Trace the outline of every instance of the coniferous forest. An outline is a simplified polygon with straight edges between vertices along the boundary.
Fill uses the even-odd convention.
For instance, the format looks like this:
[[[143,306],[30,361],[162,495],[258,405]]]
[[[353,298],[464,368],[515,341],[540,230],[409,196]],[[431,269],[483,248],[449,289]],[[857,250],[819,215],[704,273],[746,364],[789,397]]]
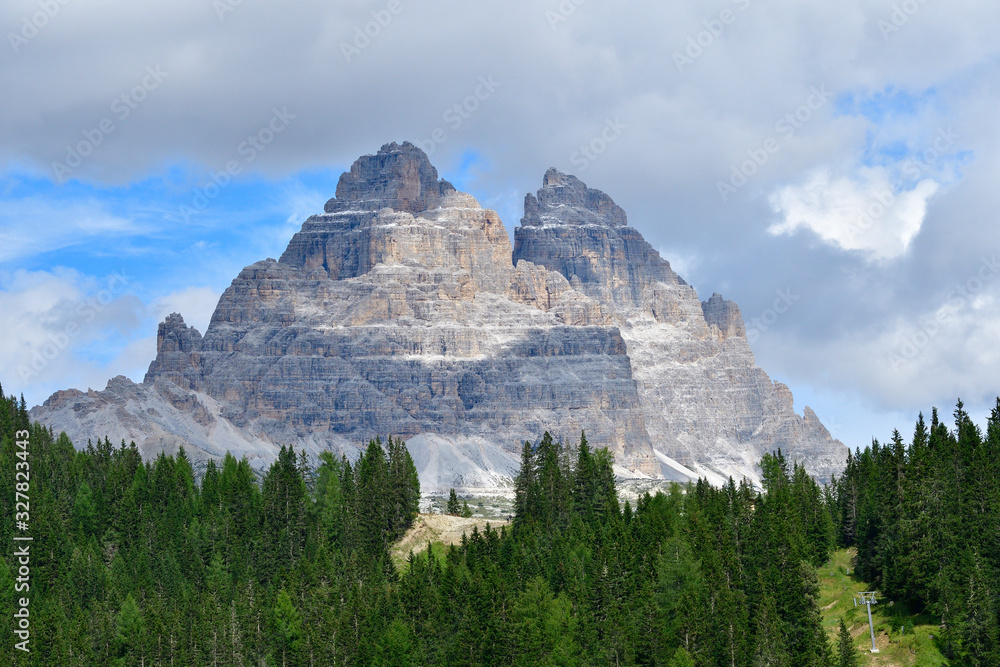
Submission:
[[[1000,398],[989,419],[985,433],[971,420],[960,401],[954,412],[954,429],[949,429],[933,409],[929,425],[920,414],[908,445],[897,430],[888,443],[873,442],[871,446],[850,456],[844,475],[830,486],[840,541],[846,546],[857,546],[857,574],[877,587],[886,598],[905,602],[940,621],[943,653],[961,665],[1000,666],[1000,485]]]
[[[81,448],[29,421],[24,400],[0,400],[0,463],[3,541],[10,546],[16,530],[14,499],[18,431],[30,432],[31,654],[15,650],[16,634],[1,637],[3,655],[16,665],[641,665],[821,666],[842,664],[820,623],[816,570],[837,545],[857,547],[857,569],[886,596],[922,606],[941,619],[947,650],[956,664],[996,665],[1000,526],[997,459],[1000,454],[1000,403],[983,434],[958,407],[954,432],[934,418],[929,426],[920,421],[909,448],[899,436],[850,457],[844,475],[825,489],[779,452],[762,459],[763,490],[732,482],[718,489],[703,481],[620,504],[608,451],[591,448],[584,437],[570,448],[546,436],[523,447],[513,523],[501,530],[475,531],[439,557],[426,550],[397,567],[388,548],[414,521],[420,492],[416,470],[401,440],[372,441],[356,463],[325,454],[315,466],[287,447],[260,480],[244,459],[210,463],[198,480],[184,451],[143,462],[135,446],[101,440]],[[18,564],[8,548],[0,562],[0,587],[6,618],[13,615]]]

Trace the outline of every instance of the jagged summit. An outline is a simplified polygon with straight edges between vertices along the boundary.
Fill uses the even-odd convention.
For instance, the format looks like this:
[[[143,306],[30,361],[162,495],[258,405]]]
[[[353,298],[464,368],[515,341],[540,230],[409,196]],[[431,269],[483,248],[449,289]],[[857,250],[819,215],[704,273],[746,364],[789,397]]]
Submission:
[[[157,339],[157,354],[148,369],[146,376],[147,382],[158,376],[166,377],[179,386],[190,389],[197,383],[197,370],[190,363],[192,356],[201,352],[203,337],[194,327],[187,326],[182,316],[177,312],[169,314],[158,326]]]
[[[382,146],[376,155],[361,156],[339,179],[335,198],[329,200],[324,207],[325,212],[334,213],[359,209],[373,211],[384,208],[415,213],[435,208],[445,196],[456,191],[450,182],[438,179],[438,173],[422,150],[409,142],[398,144],[394,142]]]
[[[527,195],[514,249],[499,216],[441,179],[423,151],[409,143],[391,144],[354,162],[323,213],[307,218],[278,261],[269,258],[244,268],[221,297],[204,336],[173,312],[158,327],[156,357],[140,385],[119,377],[100,392],[59,391],[32,412],[32,417],[83,442],[96,435],[135,441],[147,457],[183,446],[197,463],[230,452],[265,470],[283,444],[317,455],[327,449],[353,457],[370,438],[391,434],[406,439],[426,492],[460,489],[491,492],[510,488],[522,444],[548,431],[563,442],[574,442],[584,429],[590,441],[612,450],[619,475],[687,480],[702,475],[720,484],[729,475],[759,480],[755,466],[762,454],[779,447],[823,480],[842,468],[846,452],[809,410],[795,415],[790,391],[755,365],[737,305],[715,294],[704,303],[632,226],[612,197],[552,168],[535,195]]]
[[[294,236],[279,260],[279,264],[311,271],[319,269],[331,279],[344,280],[365,275],[377,267],[419,267],[452,273],[463,272],[480,287],[505,284],[505,279],[495,271],[498,258],[505,265],[510,259],[510,241],[502,222],[494,211],[483,209],[471,195],[459,192],[447,181],[441,180],[423,151],[409,142],[385,144],[376,155],[361,156],[339,180],[336,197],[326,202],[324,214],[311,216]]]
[[[638,231],[628,226],[626,213],[604,192],[591,188],[574,176],[564,174],[553,168],[546,172],[541,189],[534,195],[528,194],[525,199],[525,214],[515,231],[514,264],[522,259],[558,272],[569,280],[575,276],[593,296],[611,301],[624,299],[628,303],[641,307],[646,288],[658,283],[687,285],[651,245],[646,242]]]
[[[736,336],[746,338],[745,326],[738,306],[735,302],[724,299],[721,294],[715,291],[708,301],[702,302],[702,309],[707,323],[717,328],[721,336],[725,337]]]
[[[525,214],[521,221],[521,226],[544,226],[548,224],[593,225],[615,227],[623,227],[627,225],[627,215],[610,197],[600,190],[590,188],[575,176],[565,174],[554,168],[550,168],[543,177],[543,186],[535,195],[527,194],[525,198]]]

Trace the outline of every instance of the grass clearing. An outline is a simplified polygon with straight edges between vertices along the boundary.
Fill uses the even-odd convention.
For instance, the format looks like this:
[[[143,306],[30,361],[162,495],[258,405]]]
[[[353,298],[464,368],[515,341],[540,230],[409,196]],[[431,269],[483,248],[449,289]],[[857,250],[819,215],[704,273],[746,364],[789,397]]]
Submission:
[[[878,603],[872,609],[878,654],[870,653],[871,642],[866,609],[862,606],[855,606],[853,598],[856,593],[871,590],[866,583],[856,578],[853,573],[852,560],[856,551],[850,549],[835,551],[828,563],[818,570],[820,589],[820,604],[824,628],[835,648],[841,617],[850,630],[864,665],[887,667],[934,667],[951,664],[941,655],[934,638],[941,630],[933,619],[925,615],[915,615],[903,605],[878,596]]]

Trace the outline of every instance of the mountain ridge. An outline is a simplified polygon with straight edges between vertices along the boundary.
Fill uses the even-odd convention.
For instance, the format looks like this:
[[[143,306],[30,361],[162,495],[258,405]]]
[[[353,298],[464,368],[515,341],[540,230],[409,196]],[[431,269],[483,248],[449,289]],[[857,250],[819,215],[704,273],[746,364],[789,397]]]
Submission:
[[[687,479],[690,471],[719,483],[730,475],[758,480],[755,465],[761,454],[780,447],[822,480],[841,469],[847,453],[810,411],[795,415],[789,390],[756,367],[737,305],[717,294],[704,301],[629,224],[625,212],[606,194],[552,168],[535,194],[528,194],[513,245],[499,216],[441,178],[422,150],[407,142],[386,144],[376,155],[361,156],[339,180],[336,195],[293,236],[279,260],[268,259],[246,266],[222,295],[205,334],[185,325],[181,314],[171,314],[158,327],[157,354],[141,384],[115,377],[103,392],[58,391],[31,415],[79,441],[93,435],[136,441],[147,456],[184,445],[195,459],[221,456],[227,448],[264,468],[284,443],[316,454],[328,448],[352,457],[367,439],[388,433],[406,438],[426,492],[454,487],[477,492],[509,489],[523,441],[536,441],[546,429],[565,442],[574,442],[585,429],[591,442],[613,451],[619,475]]]

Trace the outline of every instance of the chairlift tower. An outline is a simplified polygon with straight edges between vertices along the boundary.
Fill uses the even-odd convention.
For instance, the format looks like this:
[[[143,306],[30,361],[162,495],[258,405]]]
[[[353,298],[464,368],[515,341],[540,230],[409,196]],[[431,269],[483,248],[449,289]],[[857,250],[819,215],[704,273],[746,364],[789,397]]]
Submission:
[[[860,603],[865,605],[867,609],[872,646],[870,650],[871,653],[880,653],[876,646],[871,611],[871,605],[877,604],[876,595],[875,591],[870,592],[862,592],[855,595],[854,600],[855,608]]]

